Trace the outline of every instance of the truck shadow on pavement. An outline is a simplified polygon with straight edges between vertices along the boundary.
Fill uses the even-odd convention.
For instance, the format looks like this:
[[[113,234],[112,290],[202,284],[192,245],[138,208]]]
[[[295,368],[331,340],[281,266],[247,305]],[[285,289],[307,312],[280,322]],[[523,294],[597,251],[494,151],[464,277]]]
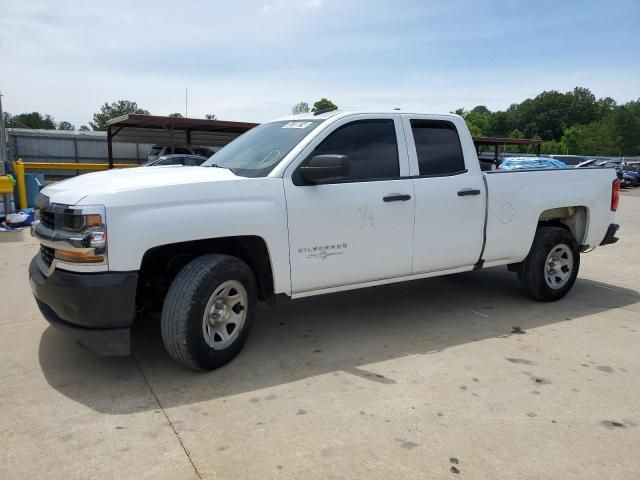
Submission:
[[[375,373],[375,363],[408,356],[431,354],[457,345],[518,334],[518,329],[524,331],[600,313],[612,309],[628,307],[640,312],[640,294],[636,291],[586,279],[578,279],[573,291],[564,299],[555,303],[538,303],[522,297],[518,290],[514,275],[500,267],[480,271],[302,299],[274,307],[260,307],[249,341],[238,357],[229,364],[213,372],[192,372],[174,363],[164,351],[158,321],[148,321],[134,330],[133,357],[107,358],[94,355],[51,327],[43,333],[39,348],[39,361],[46,380],[58,392],[98,412],[117,415],[157,409],[186,405],[251,392],[259,396],[258,390],[328,374],[354,375],[364,381],[395,384],[394,379]],[[544,335],[560,335],[550,328]]]

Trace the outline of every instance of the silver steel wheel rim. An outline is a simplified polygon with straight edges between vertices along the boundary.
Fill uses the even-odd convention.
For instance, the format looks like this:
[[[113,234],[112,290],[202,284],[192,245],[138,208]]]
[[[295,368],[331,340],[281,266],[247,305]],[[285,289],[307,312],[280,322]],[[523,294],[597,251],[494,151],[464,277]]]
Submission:
[[[548,286],[553,289],[558,289],[563,287],[569,280],[573,271],[574,263],[574,257],[570,248],[565,244],[558,244],[552,248],[546,259],[545,266],[545,279]]]
[[[216,288],[208,301],[204,312],[202,329],[206,343],[215,350],[225,349],[235,341],[241,332],[246,319],[248,304],[248,294],[241,282],[230,280],[222,283]]]

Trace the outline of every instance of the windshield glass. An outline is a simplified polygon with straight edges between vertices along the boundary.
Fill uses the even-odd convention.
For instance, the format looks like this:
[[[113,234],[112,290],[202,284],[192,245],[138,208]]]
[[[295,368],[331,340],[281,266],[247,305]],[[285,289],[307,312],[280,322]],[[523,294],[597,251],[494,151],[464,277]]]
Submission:
[[[202,166],[216,166],[229,169],[235,174],[250,177],[262,177],[267,175],[300,141],[321,124],[323,120],[290,121],[279,121],[262,124],[248,131],[233,141],[216,153],[206,162]]]

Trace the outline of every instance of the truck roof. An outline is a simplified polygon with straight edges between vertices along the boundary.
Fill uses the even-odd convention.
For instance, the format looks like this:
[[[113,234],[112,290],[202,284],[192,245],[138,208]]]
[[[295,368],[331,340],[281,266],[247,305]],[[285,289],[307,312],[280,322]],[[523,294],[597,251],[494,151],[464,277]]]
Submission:
[[[293,115],[288,115],[275,119],[275,121],[296,120],[325,120],[332,117],[339,116],[343,116],[357,114],[381,114],[385,115],[390,114],[400,114],[429,115],[433,115],[451,117],[458,117],[458,115],[450,113],[419,112],[413,111],[391,110],[377,110],[356,109],[352,110],[334,110],[317,114],[310,112]]]

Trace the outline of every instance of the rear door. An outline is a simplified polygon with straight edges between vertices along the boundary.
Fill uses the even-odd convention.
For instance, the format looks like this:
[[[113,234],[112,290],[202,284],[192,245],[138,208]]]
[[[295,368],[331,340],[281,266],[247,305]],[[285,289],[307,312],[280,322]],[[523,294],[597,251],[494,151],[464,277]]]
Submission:
[[[411,268],[414,205],[412,180],[408,176],[408,164],[400,115],[358,115],[344,116],[318,135],[286,171],[284,180],[288,217],[292,290],[296,293],[354,284],[410,274]],[[320,154],[338,154],[348,156],[350,164],[349,179],[337,182],[315,185],[301,183],[296,173],[298,168],[312,157]]]
[[[402,115],[406,136],[411,172],[413,177],[416,202],[414,236],[413,273],[417,274],[426,272],[472,266],[479,259],[482,247],[485,206],[485,188],[472,141],[464,122],[456,117],[439,117],[424,115]],[[465,129],[460,134],[458,129]]]

